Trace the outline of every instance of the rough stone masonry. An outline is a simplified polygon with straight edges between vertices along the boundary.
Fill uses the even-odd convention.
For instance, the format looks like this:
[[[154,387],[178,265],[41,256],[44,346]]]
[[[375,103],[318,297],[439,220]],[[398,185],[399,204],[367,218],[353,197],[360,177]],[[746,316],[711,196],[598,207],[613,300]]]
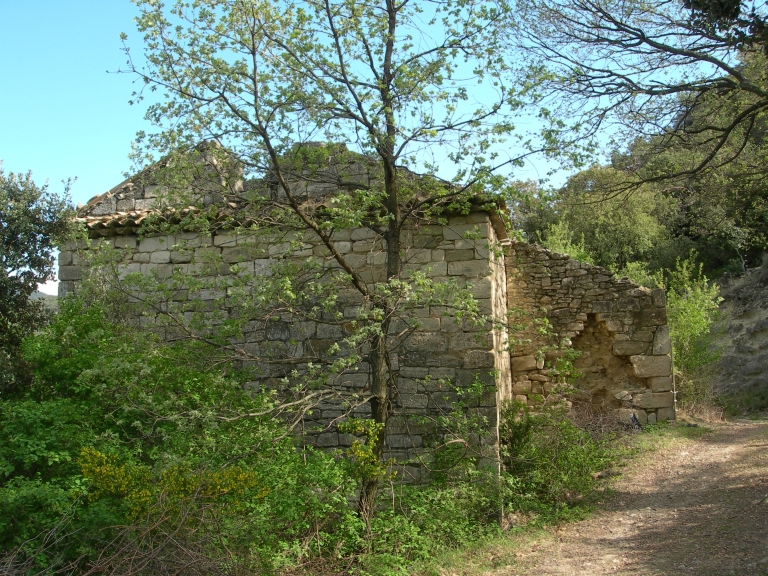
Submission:
[[[545,317],[557,338],[567,340],[580,355],[574,361],[575,370],[582,375],[576,382],[577,397],[596,405],[619,410],[620,417],[629,418],[633,411],[641,424],[675,419],[670,336],[666,320],[665,293],[662,289],[652,290],[639,286],[626,278],[618,279],[608,271],[523,242],[510,242],[506,248],[505,267],[509,310],[520,309],[529,317]],[[531,325],[524,334],[530,341],[515,347],[512,353],[512,397],[525,402],[533,395],[548,395],[551,391],[551,377],[543,359],[536,356],[536,351],[546,346],[545,337]]]
[[[530,244],[509,239],[501,217],[477,206],[470,213],[448,216],[445,225],[422,226],[407,231],[406,270],[420,270],[436,281],[454,279],[461,285],[469,285],[482,310],[496,319],[509,319],[510,334],[487,326],[468,326],[435,307],[415,310],[422,327],[406,341],[393,367],[397,375],[394,414],[387,425],[388,456],[404,463],[403,472],[417,479],[425,475],[420,456],[426,452],[435,430],[428,420],[445,413],[460,391],[479,379],[486,389],[469,409],[487,420],[488,431],[472,440],[483,456],[493,460],[497,452],[499,409],[509,399],[536,405],[559,393],[551,366],[560,352],[550,346],[553,341],[568,343],[580,353],[573,365],[580,375],[573,398],[615,412],[627,421],[633,412],[641,423],[674,419],[674,407],[671,353],[663,291],[643,288],[625,278],[619,279],[604,270]],[[200,275],[199,261],[221,261],[217,273],[226,276],[232,264],[268,276],[271,262],[285,256],[289,241],[247,247],[249,239],[226,230],[206,236],[190,233],[171,236],[139,237],[142,223],[153,210],[159,187],[133,177],[79,209],[78,219],[87,229],[92,243],[104,242],[121,250],[120,270],[165,278],[177,271]],[[256,328],[244,335],[240,344],[304,358],[309,354],[321,354],[344,335],[341,327],[282,319],[266,329]],[[334,232],[336,245],[370,282],[383,281],[382,244],[374,232],[366,228]],[[348,446],[353,439],[327,424],[344,415],[344,407],[330,401],[316,410],[307,429],[307,440],[324,447]],[[93,244],[70,245],[61,250],[59,296],[75,293],[88,268],[84,254]],[[180,305],[207,303],[213,311],[223,306],[227,294],[204,290],[179,294]],[[364,365],[357,371],[339,375],[331,385],[345,391],[365,390],[368,376]],[[326,257],[325,248],[306,234],[301,237],[302,249],[289,255],[295,258]],[[286,374],[286,366],[268,369],[253,377],[267,382]],[[338,304],[353,315],[358,295],[343,293]],[[362,415],[370,408],[364,403],[352,413]],[[504,257],[499,257],[493,246],[502,246]],[[549,327],[542,335],[542,321]]]

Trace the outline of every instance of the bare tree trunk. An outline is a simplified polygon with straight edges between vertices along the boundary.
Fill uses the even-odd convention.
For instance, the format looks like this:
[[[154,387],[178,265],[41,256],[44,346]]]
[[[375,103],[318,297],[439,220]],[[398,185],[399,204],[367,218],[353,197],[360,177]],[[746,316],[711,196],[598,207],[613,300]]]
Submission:
[[[372,350],[369,356],[371,368],[371,391],[372,397],[371,401],[372,419],[382,426],[375,438],[375,443],[373,447],[373,453],[377,461],[381,462],[383,458],[386,436],[386,426],[390,410],[389,401],[389,378],[387,362],[386,335],[376,337],[372,344]],[[375,502],[380,477],[377,475],[364,478],[362,484],[358,511],[369,529],[375,511]]]
[[[382,426],[376,438],[373,453],[378,463],[382,463],[386,440],[386,425],[391,409],[390,402],[393,379],[390,373],[390,364],[388,356],[387,339],[392,311],[386,299],[382,304],[384,315],[381,328],[381,334],[373,340],[369,361],[371,368],[371,408],[373,421]],[[384,152],[384,183],[388,201],[388,209],[391,215],[385,237],[387,244],[387,280],[399,277],[401,272],[400,245],[400,232],[401,226],[395,163],[390,150]],[[368,528],[375,512],[375,503],[380,477],[376,476],[363,479],[358,509]]]

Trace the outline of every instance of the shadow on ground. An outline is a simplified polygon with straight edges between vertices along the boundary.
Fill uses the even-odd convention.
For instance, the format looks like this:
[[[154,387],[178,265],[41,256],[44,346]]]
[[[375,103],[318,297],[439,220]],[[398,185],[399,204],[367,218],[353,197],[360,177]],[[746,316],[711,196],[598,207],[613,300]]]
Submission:
[[[615,496],[593,517],[583,522],[566,526],[556,532],[554,544],[520,559],[529,569],[521,571],[501,571],[500,574],[574,575],[611,574],[656,575],[676,574],[710,576],[768,574],[768,423],[720,426],[700,439],[674,442],[670,448],[647,459],[632,462],[615,486]]]

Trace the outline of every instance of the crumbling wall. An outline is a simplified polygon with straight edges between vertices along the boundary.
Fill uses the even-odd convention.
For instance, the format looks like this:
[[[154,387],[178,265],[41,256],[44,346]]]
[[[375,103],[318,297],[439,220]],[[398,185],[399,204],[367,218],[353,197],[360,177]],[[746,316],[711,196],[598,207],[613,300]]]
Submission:
[[[625,278],[617,278],[601,267],[593,266],[524,242],[510,241],[505,245],[508,298],[512,324],[519,323],[517,331],[512,325],[510,337],[511,343],[512,398],[522,402],[537,404],[555,392],[553,366],[559,352],[552,346],[562,341],[581,353],[572,364],[582,375],[575,383],[578,390],[577,397],[607,409],[616,409],[623,418],[629,418],[633,412],[641,423],[674,419],[674,403],[670,338],[666,320],[665,295],[663,290],[649,290]]]
[[[390,357],[396,385],[391,398],[393,413],[387,427],[387,457],[397,459],[406,477],[423,478],[433,449],[445,436],[438,423],[458,399],[468,405],[469,414],[486,420],[485,431],[470,438],[475,451],[491,461],[497,456],[499,407],[510,398],[536,405],[559,394],[553,369],[562,352],[555,345],[562,342],[580,352],[572,365],[580,375],[574,398],[617,413],[628,419],[633,412],[642,423],[674,418],[669,334],[667,329],[664,292],[645,289],[626,279],[618,279],[605,270],[526,243],[508,240],[498,215],[476,207],[467,215],[446,215],[445,222],[403,230],[405,275],[418,269],[437,282],[456,281],[459,286],[470,286],[481,310],[493,320],[480,327],[462,320],[441,305],[411,310],[419,328]],[[168,305],[205,312],[213,323],[224,322],[232,311],[228,280],[243,272],[268,279],[276,262],[316,258],[332,268],[336,264],[312,232],[277,231],[274,236],[237,235],[226,225],[238,216],[238,205],[218,205],[212,194],[209,203],[217,207],[216,215],[209,211],[211,235],[185,234],[139,237],[138,233],[148,216],[156,213],[162,190],[150,176],[130,179],[93,200],[78,213],[92,240],[99,239],[120,250],[118,274],[137,273],[168,281],[180,274],[190,277],[210,276],[223,279],[219,288],[175,289]],[[232,343],[257,357],[288,359],[274,364],[253,362],[253,387],[277,387],[295,369],[301,371],[312,358],[323,358],[346,336],[362,302],[357,290],[341,289],[337,302],[343,321],[316,322],[281,314],[264,323],[255,323]],[[326,400],[306,417],[306,441],[328,448],[349,446],[353,439],[334,426],[346,415],[365,416],[371,408],[364,402],[353,409],[341,397],[364,398],[369,386],[368,367],[364,361],[355,369],[332,377],[327,384],[341,393],[337,400]],[[325,204],[340,187],[368,185],[376,178],[375,170],[357,158],[341,153],[339,162],[297,178],[294,192],[313,205]],[[368,284],[385,281],[385,247],[379,235],[370,229],[336,230],[332,238],[337,248]],[[60,296],[76,291],[88,267],[81,253],[90,247],[86,244],[69,247],[60,253]],[[278,199],[284,193],[274,181],[234,183]],[[204,195],[220,185],[221,172],[205,173],[194,191]],[[173,224],[198,210],[191,207],[159,214]],[[477,381],[483,384],[480,396],[459,398],[458,391],[470,389]],[[392,331],[399,334],[405,327],[403,318],[393,322]]]

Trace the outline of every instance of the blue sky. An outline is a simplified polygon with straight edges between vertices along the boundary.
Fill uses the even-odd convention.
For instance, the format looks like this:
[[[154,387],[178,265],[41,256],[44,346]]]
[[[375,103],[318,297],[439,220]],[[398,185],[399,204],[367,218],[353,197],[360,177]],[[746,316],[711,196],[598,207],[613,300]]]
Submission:
[[[142,109],[128,105],[134,80],[130,75],[109,73],[118,70],[125,62],[119,35],[123,30],[139,45],[139,36],[134,30],[133,17],[137,9],[127,0],[0,0],[0,67],[4,85],[0,93],[0,155],[6,172],[24,172],[32,170],[35,181],[40,185],[47,179],[53,191],[63,190],[62,179],[78,177],[71,190],[74,203],[85,202],[122,181],[122,173],[131,166],[127,157],[136,131],[145,126]]]
[[[2,88],[0,92],[0,156],[5,172],[32,172],[36,183],[42,184],[47,180],[52,191],[63,191],[63,179],[77,178],[71,189],[73,203],[84,203],[93,196],[104,192],[123,180],[122,174],[130,168],[128,157],[131,143],[137,131],[148,126],[143,120],[143,109],[128,105],[134,80],[130,75],[112,73],[124,65],[125,58],[121,50],[120,32],[126,32],[137,47],[140,43],[132,21],[137,9],[127,0],[0,0],[0,70],[2,74]],[[39,288],[46,293],[56,293],[57,282]]]

